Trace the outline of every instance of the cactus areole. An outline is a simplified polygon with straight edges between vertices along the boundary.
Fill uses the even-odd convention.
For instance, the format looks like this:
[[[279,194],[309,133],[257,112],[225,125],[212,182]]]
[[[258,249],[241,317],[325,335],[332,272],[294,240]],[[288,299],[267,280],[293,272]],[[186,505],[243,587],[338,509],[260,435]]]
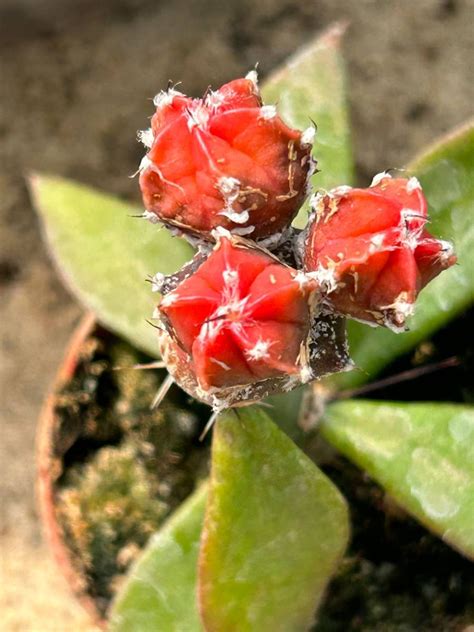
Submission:
[[[195,258],[174,275],[152,277],[153,289],[162,293],[162,299],[155,311],[161,355],[174,381],[190,394],[217,410],[258,401],[271,393],[282,392],[334,372],[351,368],[345,337],[345,317],[403,332],[419,292],[430,280],[457,261],[450,244],[430,236],[426,229],[427,203],[417,178],[393,178],[385,172],[376,176],[368,190],[344,186],[312,196],[310,218],[303,233],[290,227],[310,188],[309,179],[316,163],[311,156],[314,128],[302,132],[287,127],[272,105],[262,105],[254,70],[246,78],[234,80],[201,99],[192,99],[172,88],[157,95],[150,129],[139,134],[148,151],[140,166],[140,185],[146,210],[142,217],[162,224],[199,246]]]

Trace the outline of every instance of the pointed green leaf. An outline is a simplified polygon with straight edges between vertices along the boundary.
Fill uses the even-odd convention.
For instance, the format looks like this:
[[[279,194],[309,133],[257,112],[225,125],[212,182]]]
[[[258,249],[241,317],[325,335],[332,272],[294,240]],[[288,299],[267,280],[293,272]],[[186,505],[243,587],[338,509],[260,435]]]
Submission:
[[[110,632],[203,632],[197,608],[196,589],[196,582],[199,541],[205,509],[206,490],[203,486],[185,501],[158,533],[154,535],[136,564],[132,568],[124,586],[118,595],[112,609],[109,627]]]
[[[348,520],[346,504],[337,489],[274,423],[259,409],[252,407],[226,413],[219,418],[214,429],[210,491],[200,552],[199,591],[201,612],[207,632],[300,632],[308,628],[313,620],[314,612],[337,562],[343,554],[348,538]]]
[[[436,236],[453,242],[459,263],[441,274],[422,291],[417,302],[416,313],[409,323],[410,331],[401,335],[382,328],[373,329],[355,322],[349,324],[349,336],[352,355],[356,363],[363,371],[355,371],[338,377],[338,383],[345,386],[352,386],[366,381],[399,355],[407,352],[447,323],[474,302],[474,121],[443,139],[409,165],[408,172],[416,175],[420,180],[429,203],[430,222],[428,229]]]
[[[339,25],[335,25],[287,60],[285,64],[265,81],[262,91],[265,102],[276,102],[279,113],[287,124],[300,129],[305,129],[315,122],[318,127],[313,152],[321,171],[311,179],[316,188],[329,188],[343,184],[350,184],[353,178],[353,167],[346,96],[345,68],[341,48],[341,38],[345,29]],[[306,224],[308,207],[304,206],[294,224],[301,227]]]
[[[396,501],[422,523],[464,554],[474,558],[474,408],[465,405],[437,403],[394,403],[358,400],[334,403],[328,407],[321,429],[324,436],[345,455],[364,469],[391,494]]]
[[[289,392],[272,395],[265,400],[269,406],[267,412],[269,416],[278,426],[283,431],[296,442],[302,438],[303,433],[298,424],[300,414],[300,410],[306,386],[302,386]]]
[[[144,279],[157,272],[172,273],[192,256],[192,249],[181,239],[173,238],[168,231],[131,216],[140,215],[143,211],[113,197],[61,178],[36,175],[30,181],[34,203],[39,213],[46,238],[55,261],[67,285],[85,306],[95,312],[100,322],[153,356],[157,355],[156,333],[146,319],[150,318],[157,299]]]

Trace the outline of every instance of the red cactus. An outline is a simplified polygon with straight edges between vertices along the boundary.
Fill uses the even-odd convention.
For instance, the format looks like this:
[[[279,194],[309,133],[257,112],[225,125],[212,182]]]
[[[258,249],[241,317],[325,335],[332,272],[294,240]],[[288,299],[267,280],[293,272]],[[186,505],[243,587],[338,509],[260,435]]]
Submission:
[[[414,178],[392,178],[384,172],[376,177],[369,189],[356,189],[341,187],[326,194],[316,196],[313,201],[314,213],[308,226],[305,243],[304,265],[307,272],[311,272],[325,287],[325,300],[329,308],[339,314],[400,330],[404,327],[406,318],[412,311],[417,294],[432,279],[457,261],[450,244],[433,238],[424,228],[427,218],[427,204],[418,181]]]
[[[247,235],[253,239],[261,239],[279,233],[289,226],[306,196],[307,181],[312,165],[310,154],[312,138],[286,126],[278,116],[273,106],[263,106],[252,73],[249,78],[235,80],[223,86],[215,92],[210,91],[204,99],[191,99],[172,89],[155,97],[156,112],[152,119],[151,129],[141,134],[142,141],[150,148],[140,167],[140,185],[148,218],[209,239],[213,228],[221,226],[238,235]]]
[[[281,263],[268,253],[242,242],[223,237],[207,259],[172,291],[166,294],[159,307],[161,319],[173,340],[188,357],[189,364],[202,391],[250,384],[275,377],[299,376],[305,364],[304,346],[308,336],[310,321],[309,299],[315,282],[300,282],[296,271]]]

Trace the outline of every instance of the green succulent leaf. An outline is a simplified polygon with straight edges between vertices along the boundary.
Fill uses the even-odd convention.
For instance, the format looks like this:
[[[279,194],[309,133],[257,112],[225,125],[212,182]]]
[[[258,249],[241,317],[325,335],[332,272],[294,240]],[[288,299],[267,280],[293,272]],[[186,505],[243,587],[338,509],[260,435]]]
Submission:
[[[118,595],[112,609],[109,626],[110,632],[202,632],[203,628],[200,622],[197,606],[196,591],[198,550],[206,499],[206,488],[203,486],[182,504],[160,531],[154,535],[136,564],[131,570],[124,586]]]
[[[363,371],[355,371],[339,376],[337,381],[340,386],[353,386],[368,380],[398,356],[409,351],[421,341],[427,338],[474,303],[474,121],[460,128],[437,143],[409,165],[406,171],[419,177],[429,204],[430,232],[439,237],[453,242],[459,263],[441,274],[422,291],[418,299],[415,316],[409,321],[410,331],[398,335],[384,328],[373,329],[355,322],[349,323],[349,336],[352,355],[356,364]]]
[[[183,265],[193,254],[192,250],[183,240],[172,237],[170,232],[131,216],[140,215],[143,211],[113,197],[62,178],[36,175],[29,179],[34,203],[39,214],[49,248],[66,284],[84,305],[96,314],[100,322],[152,356],[157,356],[156,332],[146,319],[150,317],[157,299],[145,278],[158,272],[171,273]]]
[[[474,557],[474,407],[447,403],[400,403],[357,400],[334,403],[328,407],[321,428],[323,435],[346,456],[367,471],[370,476],[384,487],[398,503],[427,527],[465,555]]]
[[[207,632],[254,632],[301,632],[311,625],[316,607],[335,567],[346,547],[349,529],[346,503],[336,488],[275,424],[257,407],[228,411],[220,416],[214,429],[211,479],[199,563],[199,594],[201,614]]]
[[[313,153],[321,172],[312,177],[312,184],[318,188],[330,188],[342,184],[350,184],[353,179],[353,164],[350,139],[348,110],[347,106],[345,69],[341,46],[341,40],[345,29],[340,25],[335,25],[316,38],[286,61],[283,66],[271,75],[264,83],[262,91],[265,102],[276,102],[279,113],[287,124],[300,129],[308,128],[314,120],[318,127]],[[307,219],[307,204],[301,210],[295,222],[296,227],[304,227]]]

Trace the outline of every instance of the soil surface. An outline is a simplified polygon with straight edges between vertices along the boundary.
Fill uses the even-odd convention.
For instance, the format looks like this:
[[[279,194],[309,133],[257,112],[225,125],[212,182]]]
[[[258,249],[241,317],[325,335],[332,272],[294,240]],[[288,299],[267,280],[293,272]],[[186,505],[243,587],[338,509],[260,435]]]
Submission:
[[[0,540],[2,551],[2,629],[8,632],[50,632],[92,630],[87,618],[65,589],[40,535],[34,495],[34,437],[37,417],[44,397],[81,310],[63,289],[48,259],[23,180],[27,171],[38,170],[65,175],[133,200],[138,200],[136,183],[126,177],[134,172],[143,151],[133,139],[152,111],[149,99],[171,79],[182,82],[185,92],[201,95],[209,84],[217,85],[247,71],[259,60],[262,77],[308,39],[335,20],[348,19],[351,23],[345,42],[349,71],[351,112],[359,178],[365,184],[376,171],[403,164],[430,140],[473,115],[474,85],[472,73],[474,0],[360,0],[354,3],[341,0],[261,0],[176,0],[172,2],[139,0],[0,0],[0,73],[3,87],[0,111],[0,155],[3,169],[0,175],[1,239],[0,243],[1,403],[2,428],[0,485],[2,505]]]

